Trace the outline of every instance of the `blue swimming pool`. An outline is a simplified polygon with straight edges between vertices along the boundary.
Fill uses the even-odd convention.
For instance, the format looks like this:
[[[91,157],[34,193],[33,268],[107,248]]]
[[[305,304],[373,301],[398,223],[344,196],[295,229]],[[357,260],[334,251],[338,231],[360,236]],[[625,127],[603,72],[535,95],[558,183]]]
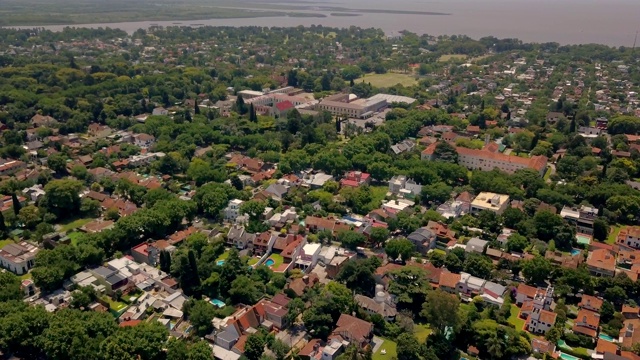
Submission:
[[[614,338],[606,334],[601,334],[603,333],[599,334],[599,338],[610,342],[614,342],[615,340]]]
[[[215,263],[219,266],[220,266],[224,265],[225,261],[226,260],[219,260]]]
[[[219,308],[221,308],[225,306],[225,303],[222,301],[218,299],[211,299],[210,302],[215,306]]]
[[[577,255],[581,253],[581,250],[577,249],[572,249],[571,251],[571,255],[573,256]]]
[[[561,358],[565,360],[580,360],[580,359],[574,356],[561,352],[560,353],[560,358]]]
[[[265,261],[265,265],[270,267],[271,266],[275,264],[275,261],[272,259],[268,259]]]

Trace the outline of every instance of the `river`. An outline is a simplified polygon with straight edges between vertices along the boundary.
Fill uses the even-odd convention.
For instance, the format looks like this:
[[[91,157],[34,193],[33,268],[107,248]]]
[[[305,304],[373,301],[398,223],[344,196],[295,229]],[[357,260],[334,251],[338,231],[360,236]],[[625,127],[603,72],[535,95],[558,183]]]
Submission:
[[[131,33],[140,28],[147,28],[155,24],[163,26],[198,24],[216,26],[302,26],[319,25],[334,27],[347,27],[352,26],[381,28],[389,34],[403,30],[434,35],[464,34],[476,38],[487,36],[518,38],[526,42],[547,42],[552,41],[564,44],[599,43],[614,46],[633,46],[635,34],[640,28],[640,0],[425,0],[337,0],[329,2],[320,0],[316,4],[357,9],[389,9],[392,3],[395,10],[442,12],[450,15],[431,15],[364,13],[357,17],[331,16],[329,11],[311,11],[326,14],[325,18],[310,18],[278,17],[200,20],[152,21],[74,25],[78,27],[106,27],[119,28]],[[56,31],[61,30],[65,25],[41,26]]]

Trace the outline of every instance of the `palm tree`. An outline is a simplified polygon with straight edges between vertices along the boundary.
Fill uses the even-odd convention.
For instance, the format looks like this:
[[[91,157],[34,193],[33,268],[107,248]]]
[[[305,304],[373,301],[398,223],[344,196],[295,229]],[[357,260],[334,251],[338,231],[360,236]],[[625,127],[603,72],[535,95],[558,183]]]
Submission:
[[[501,341],[498,337],[497,335],[492,335],[487,341],[487,351],[491,356],[494,359],[498,359],[502,358],[503,354],[503,345]]]

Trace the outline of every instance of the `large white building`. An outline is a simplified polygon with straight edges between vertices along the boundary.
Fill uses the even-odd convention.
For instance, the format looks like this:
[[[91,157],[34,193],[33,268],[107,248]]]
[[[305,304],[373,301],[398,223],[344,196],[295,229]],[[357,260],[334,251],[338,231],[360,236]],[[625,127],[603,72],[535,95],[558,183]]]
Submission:
[[[238,199],[234,199],[229,201],[228,205],[224,210],[224,216],[226,221],[232,222],[236,222],[238,218],[240,215],[240,208],[241,206],[244,202]]]
[[[386,99],[382,97],[375,98],[350,100],[349,94],[340,93],[338,94],[326,97],[321,102],[316,105],[316,110],[327,111],[336,116],[347,116],[351,118],[367,118],[373,116],[375,112],[377,112],[388,106],[388,103]]]
[[[508,207],[509,203],[509,195],[490,193],[492,192],[481,192],[471,203],[471,213],[477,213],[484,210],[492,211],[501,214]]]
[[[498,150],[498,145],[494,143],[489,143],[482,150],[459,147],[455,147],[458,154],[458,164],[466,167],[472,170],[476,169],[484,171],[490,171],[496,168],[500,170],[511,174],[521,169],[533,169],[542,176],[544,175],[548,159],[544,156],[533,156],[530,158],[501,154]],[[438,143],[436,142],[427,147],[423,152],[421,156],[422,160],[434,160],[434,152]]]
[[[4,246],[0,251],[0,266],[18,275],[26,274],[34,265],[36,255],[39,250],[39,248],[24,241],[17,244],[11,243]]]

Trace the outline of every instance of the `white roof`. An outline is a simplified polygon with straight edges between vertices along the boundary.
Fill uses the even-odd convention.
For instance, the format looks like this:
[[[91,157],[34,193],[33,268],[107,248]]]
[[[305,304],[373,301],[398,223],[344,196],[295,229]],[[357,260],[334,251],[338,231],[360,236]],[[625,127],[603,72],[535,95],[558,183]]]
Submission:
[[[416,99],[404,96],[395,95],[387,94],[377,94],[367,99],[367,101],[385,100],[389,103],[397,102],[398,103],[405,103],[409,104],[413,103],[417,100]]]
[[[318,243],[309,243],[305,245],[304,244],[303,250],[305,254],[312,254],[316,253],[320,248],[322,246]]]

